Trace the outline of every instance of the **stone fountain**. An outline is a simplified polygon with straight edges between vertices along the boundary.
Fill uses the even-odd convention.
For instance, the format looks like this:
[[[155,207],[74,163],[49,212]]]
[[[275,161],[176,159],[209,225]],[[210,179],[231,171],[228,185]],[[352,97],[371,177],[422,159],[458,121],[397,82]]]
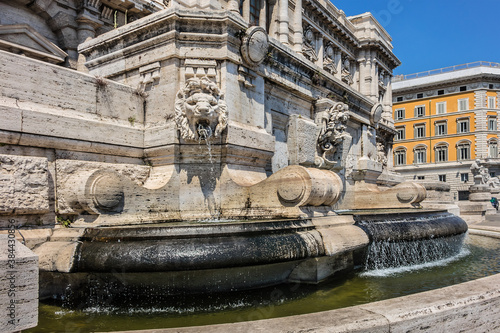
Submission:
[[[370,13],[348,18],[330,3],[316,0],[296,1],[293,9],[281,1],[264,5],[257,23],[250,24],[249,1],[227,1],[171,1],[164,9],[85,42],[78,47],[89,73],[87,75],[1,51],[2,108],[9,121],[0,124],[2,172],[15,185],[1,190],[9,200],[0,208],[16,220],[28,245],[39,255],[42,297],[65,294],[69,285],[77,290],[99,279],[140,289],[146,283],[170,294],[255,288],[290,281],[316,284],[340,271],[352,269],[358,256],[377,235],[364,225],[365,221],[397,220],[399,224],[383,237],[390,238],[395,232],[399,241],[456,236],[468,230],[464,221],[448,212],[424,211],[418,208],[427,195],[424,186],[406,181],[392,171],[392,142],[395,132],[391,115],[391,72],[401,62],[393,55],[390,37]],[[18,76],[30,77],[28,87]]]

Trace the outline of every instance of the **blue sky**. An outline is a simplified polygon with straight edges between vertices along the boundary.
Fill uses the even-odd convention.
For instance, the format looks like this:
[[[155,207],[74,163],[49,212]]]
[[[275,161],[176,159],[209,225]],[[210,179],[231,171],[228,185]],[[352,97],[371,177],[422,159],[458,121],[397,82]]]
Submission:
[[[402,61],[402,65],[395,69],[394,74],[408,74],[477,61],[485,61],[500,62],[500,40],[498,36],[499,26],[500,0],[477,0],[473,1],[463,0],[331,0],[334,5],[345,12],[348,17],[366,12],[372,12],[393,39],[394,53]]]

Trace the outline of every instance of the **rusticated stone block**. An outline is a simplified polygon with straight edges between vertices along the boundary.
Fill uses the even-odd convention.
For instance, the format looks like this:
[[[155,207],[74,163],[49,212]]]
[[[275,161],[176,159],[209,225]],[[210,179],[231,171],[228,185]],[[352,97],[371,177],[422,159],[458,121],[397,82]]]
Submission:
[[[0,198],[0,214],[41,214],[49,212],[48,173],[48,162],[46,158],[40,157],[28,157],[8,155],[0,155]]]

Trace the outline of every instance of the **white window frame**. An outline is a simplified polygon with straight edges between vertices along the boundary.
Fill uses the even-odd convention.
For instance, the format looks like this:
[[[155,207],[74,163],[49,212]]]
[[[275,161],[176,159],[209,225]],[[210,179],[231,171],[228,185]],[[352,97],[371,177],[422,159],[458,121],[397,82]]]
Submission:
[[[497,158],[499,157],[498,152],[498,141],[496,140],[490,140],[488,143],[488,157],[491,158]]]
[[[469,133],[470,131],[470,119],[468,118],[458,118],[457,121],[457,133]],[[465,123],[466,123],[467,130],[465,131],[462,130],[462,124]]]
[[[470,141],[461,141],[457,143],[457,160],[459,161],[470,160],[471,158],[471,145]],[[466,156],[464,158],[464,151]]]
[[[442,102],[436,102],[436,114],[445,114],[447,111],[447,105],[446,101]],[[440,106],[443,109],[441,110],[440,111]]]
[[[405,126],[400,126],[402,127],[397,127],[395,128],[397,133],[396,132],[395,141],[399,141],[407,139],[406,138],[406,130]]]
[[[446,182],[446,174],[440,174],[442,175],[438,175],[438,181],[441,182]]]
[[[465,111],[469,110],[469,98],[464,98],[462,99],[458,99],[457,103],[458,111]],[[463,102],[466,105],[462,105]]]
[[[426,112],[426,110],[425,105],[417,105],[416,107],[415,105],[414,114],[415,118],[422,117],[424,117]],[[423,112],[420,112],[421,111]]]
[[[435,136],[442,136],[447,135],[447,121],[445,120],[435,121]],[[439,126],[443,126],[443,133],[439,133],[438,128]]]
[[[421,123],[419,124],[415,124],[414,127],[414,137],[415,139],[424,138],[426,137],[426,125],[425,123]],[[423,135],[418,135],[419,133],[419,131],[421,131]]]
[[[400,120],[405,119],[405,108],[400,108],[395,110],[395,120]]]
[[[488,108],[491,109],[496,109],[496,97],[494,96],[488,96]]]
[[[416,146],[414,150],[414,164],[423,164],[427,162],[426,157],[427,159],[427,148],[424,146]]]
[[[460,176],[460,181],[464,183],[468,182],[469,180],[469,174],[467,173],[461,173]]]
[[[406,165],[406,149],[402,148],[398,148],[394,150],[394,163],[396,166],[405,165]]]
[[[441,143],[442,144],[437,144],[434,149],[435,151],[435,162],[447,162],[448,160],[448,145]],[[440,152],[443,152],[444,156],[444,158],[439,158],[440,156]]]
[[[497,131],[497,117],[495,116],[488,116],[488,131]]]

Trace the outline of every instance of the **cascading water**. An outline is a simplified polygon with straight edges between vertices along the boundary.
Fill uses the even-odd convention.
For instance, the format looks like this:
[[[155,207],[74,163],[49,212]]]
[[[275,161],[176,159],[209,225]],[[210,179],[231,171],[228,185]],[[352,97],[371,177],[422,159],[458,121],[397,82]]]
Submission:
[[[366,258],[364,264],[366,270],[378,270],[427,263],[451,257],[459,254],[463,246],[466,235],[467,227],[465,223],[455,216],[447,213],[441,213],[424,216],[404,215],[397,216],[382,221],[380,216],[357,216],[357,223],[370,237],[371,242],[366,252]]]
[[[213,192],[216,187],[218,178],[216,173],[215,162],[212,152],[212,147],[209,139],[212,137],[212,130],[209,125],[203,123],[199,123],[197,129],[199,136],[198,142],[201,148],[203,140],[207,149],[208,155],[208,159],[210,167],[208,175],[208,178],[200,179],[204,184],[203,189],[206,200],[211,216],[211,220],[215,221],[220,219],[220,210],[217,206],[214,196]]]

